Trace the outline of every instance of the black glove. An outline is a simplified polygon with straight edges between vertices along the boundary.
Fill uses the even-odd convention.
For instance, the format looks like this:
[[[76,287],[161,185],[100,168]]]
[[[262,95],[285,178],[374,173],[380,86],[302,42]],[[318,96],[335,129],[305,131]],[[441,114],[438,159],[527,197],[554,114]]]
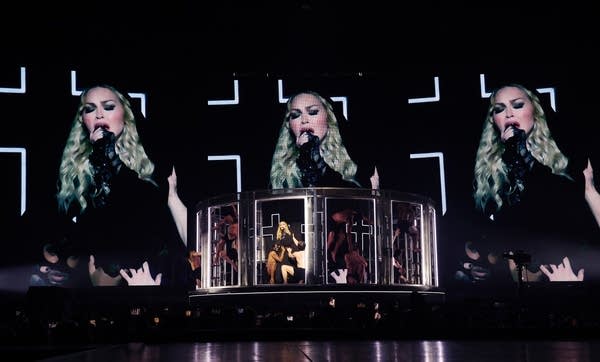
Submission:
[[[526,176],[533,166],[534,162],[534,158],[526,147],[526,141],[527,137],[525,131],[514,127],[514,135],[505,142],[505,149],[502,158],[507,167],[509,180],[512,191],[506,193],[506,198],[510,204],[514,204],[520,202],[522,189],[524,189]]]
[[[320,141],[318,137],[310,133],[308,135],[309,140],[300,147],[300,154],[296,161],[302,175],[301,178],[302,185],[305,187],[312,187],[317,186],[319,178],[326,172],[326,164],[320,153],[319,147],[320,145]]]
[[[115,149],[116,137],[114,133],[104,130],[104,136],[98,140],[93,145],[93,149],[90,158],[94,173],[94,183],[96,188],[93,197],[93,202],[96,207],[102,207],[106,205],[108,194],[109,196],[112,178],[116,175],[120,165],[121,161],[118,156]]]

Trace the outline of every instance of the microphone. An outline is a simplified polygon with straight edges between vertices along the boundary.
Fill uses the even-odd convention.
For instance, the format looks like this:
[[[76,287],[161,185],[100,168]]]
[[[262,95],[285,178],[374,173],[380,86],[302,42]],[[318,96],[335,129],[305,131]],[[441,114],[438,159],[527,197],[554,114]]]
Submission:
[[[108,130],[106,126],[98,126],[94,129],[97,130],[99,127],[102,131],[102,137],[98,139],[94,142],[93,143],[94,148],[106,147],[109,144],[113,141],[111,136],[114,136],[114,134]]]
[[[509,205],[513,205],[521,201],[521,194],[525,187],[527,173],[531,170],[534,164],[534,158],[528,150],[526,144],[526,140],[527,136],[525,131],[512,125],[514,133],[513,136],[506,140],[505,145],[505,149],[502,155],[502,159],[507,168],[509,182],[513,191],[506,193],[505,197]]]
[[[308,131],[301,134],[307,134],[308,141],[300,146],[300,157],[303,158],[307,162],[317,162],[320,157],[319,147],[320,143],[319,141],[319,137]]]
[[[104,207],[107,203],[107,197],[111,190],[112,180],[118,171],[121,161],[116,152],[115,143],[116,145],[116,138],[115,134],[111,132],[104,127],[101,127],[103,136],[94,142],[92,146],[92,152],[89,159],[94,171],[94,182],[96,189],[92,201],[96,207]]]
[[[509,125],[513,128],[513,136],[509,138],[505,141],[505,150],[503,154],[503,158],[506,163],[510,165],[518,162],[519,158],[523,158],[527,152],[526,145],[526,136],[525,131],[518,128],[513,125]]]
[[[320,177],[325,171],[325,162],[320,154],[319,145],[320,147],[320,142],[319,137],[308,131],[302,133],[308,135],[308,141],[299,147],[299,155],[296,162],[302,174],[302,179],[301,181],[304,187],[312,187],[316,186]]]
[[[525,138],[525,131],[522,130],[518,128],[514,125],[510,125],[505,129],[512,128],[513,130],[513,136],[509,138],[505,141],[505,143],[507,147],[511,147],[515,146],[518,142]]]
[[[115,149],[115,145],[117,138],[114,133],[108,130],[104,127],[99,127],[102,128],[102,137],[98,139],[93,143],[92,148],[92,153],[91,157],[93,162],[98,163],[112,163],[116,157],[117,153]]]
[[[315,146],[319,140],[319,137],[315,135],[312,132],[306,131],[301,134],[302,135],[306,134],[308,138],[308,140],[307,142],[300,146],[300,148],[305,150],[309,150]]]

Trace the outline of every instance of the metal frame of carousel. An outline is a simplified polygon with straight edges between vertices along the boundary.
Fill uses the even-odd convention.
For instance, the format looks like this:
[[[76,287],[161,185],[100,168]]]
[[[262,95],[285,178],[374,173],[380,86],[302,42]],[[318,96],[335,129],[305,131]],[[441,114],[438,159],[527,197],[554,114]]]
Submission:
[[[435,204],[431,200],[420,195],[394,191],[347,188],[296,188],[243,192],[215,197],[198,203],[195,210],[196,250],[201,252],[202,264],[201,283],[189,296],[190,305],[198,307],[229,306],[233,308],[251,308],[268,312],[275,309],[298,310],[304,311],[336,303],[345,306],[386,304],[394,308],[410,305],[417,299],[434,303],[443,302],[446,293],[439,287]],[[281,245],[276,233],[281,221],[288,223],[297,245]],[[277,261],[274,279],[267,268],[269,252],[273,250],[288,252],[290,257],[285,261]]]

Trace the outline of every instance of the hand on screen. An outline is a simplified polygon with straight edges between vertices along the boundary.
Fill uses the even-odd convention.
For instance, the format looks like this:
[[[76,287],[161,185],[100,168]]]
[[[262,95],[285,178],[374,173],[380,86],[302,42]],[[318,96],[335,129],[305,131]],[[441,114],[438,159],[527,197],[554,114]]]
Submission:
[[[170,174],[167,179],[168,180],[169,188],[169,195],[172,196],[176,196],[178,195],[177,188],[177,177],[175,169],[173,165],[171,176]]]
[[[377,166],[376,168],[375,166],[374,173],[370,178],[372,189],[378,190],[379,188],[379,174],[378,176]]]
[[[122,278],[121,276],[112,277],[104,272],[102,267],[96,268],[95,263],[95,259],[93,255],[90,255],[88,266],[89,273],[91,281],[93,286],[117,286],[121,282]]]
[[[132,286],[155,285],[161,285],[162,273],[157,274],[156,278],[152,278],[148,263],[149,262],[144,262],[141,268],[136,270],[132,268],[128,270],[131,275],[131,277],[125,269],[121,269],[120,272],[121,276],[127,281],[128,285]]]
[[[346,284],[347,282],[347,275],[348,269],[338,269],[335,271],[330,272],[330,276],[334,279],[336,284]]]
[[[584,169],[583,173],[585,181],[585,199],[593,214],[596,220],[598,225],[600,226],[600,194],[596,188],[594,181],[593,173],[593,169],[590,160],[588,159],[587,167]]]
[[[594,176],[593,169],[591,163],[591,162],[588,158],[587,166],[583,171],[584,178],[585,180],[585,184],[586,198],[590,198],[589,197],[588,193],[593,192],[597,194],[598,192],[596,189],[594,181]]]
[[[591,163],[591,162],[588,158],[587,167],[584,169],[583,173],[585,177],[586,185],[589,184],[593,185],[593,169]]]
[[[550,264],[551,271],[544,265],[540,265],[540,270],[548,277],[550,281],[583,281],[584,277],[584,269],[580,269],[576,276],[573,270],[568,257],[565,257],[562,263],[558,265]]]

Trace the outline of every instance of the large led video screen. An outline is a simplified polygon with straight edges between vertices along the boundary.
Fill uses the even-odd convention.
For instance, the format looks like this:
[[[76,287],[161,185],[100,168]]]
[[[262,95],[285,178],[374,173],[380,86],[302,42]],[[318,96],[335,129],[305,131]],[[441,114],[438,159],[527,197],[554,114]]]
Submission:
[[[274,188],[323,186],[371,188],[376,169],[378,188],[418,194],[433,200],[437,211],[437,239],[440,286],[449,292],[466,290],[484,295],[517,287],[517,283],[592,282],[599,281],[600,214],[594,177],[600,169],[597,122],[581,111],[585,97],[578,85],[583,75],[579,69],[553,64],[400,64],[395,70],[306,72],[284,71],[213,72],[197,67],[126,66],[103,69],[86,63],[43,65],[18,61],[0,67],[0,104],[10,131],[0,133],[2,243],[5,256],[0,269],[0,289],[25,291],[30,286],[136,285],[134,276],[159,285],[189,284],[187,253],[195,248],[192,212],[200,201],[219,195]],[[136,130],[131,149],[108,120],[121,101],[115,88],[129,104]],[[187,224],[181,227],[169,206],[169,187],[174,175]],[[96,162],[80,155],[102,152],[109,164],[102,180],[93,172],[67,173],[65,167],[93,170]],[[335,124],[315,123],[319,100],[330,107]],[[92,138],[107,139],[116,138],[104,148],[83,145]],[[112,86],[93,93],[80,104],[82,92],[96,85]],[[344,144],[344,153],[324,156],[332,143]],[[110,182],[127,170],[129,178],[118,187]],[[309,166],[293,158],[305,151]],[[94,186],[91,194],[76,192],[85,185]],[[60,204],[70,192],[78,196],[70,198],[66,209]],[[283,136],[290,138],[287,151],[280,143]],[[292,103],[298,94],[308,96],[303,102]],[[79,141],[69,137],[79,126]],[[288,162],[276,176],[278,162]],[[270,284],[266,273],[260,283]],[[301,144],[311,144],[313,149],[301,148]],[[145,160],[154,166],[150,173]]]

